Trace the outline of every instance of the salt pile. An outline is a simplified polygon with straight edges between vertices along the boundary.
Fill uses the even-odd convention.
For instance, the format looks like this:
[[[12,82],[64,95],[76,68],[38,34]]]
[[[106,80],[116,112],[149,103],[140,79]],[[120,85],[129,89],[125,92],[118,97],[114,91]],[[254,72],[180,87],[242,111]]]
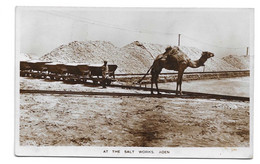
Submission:
[[[221,58],[225,61],[231,65],[239,69],[243,69],[246,70],[250,69],[250,64],[249,66],[250,60],[250,56],[242,55],[244,56],[232,55],[228,55],[228,56]]]
[[[112,43],[104,41],[92,41],[84,42],[82,42],[76,41],[72,42],[67,45],[63,45],[55,49],[49,53],[40,58],[40,60],[56,62],[67,63],[82,63],[82,62],[94,64],[103,64],[104,59],[105,60],[110,64],[117,64],[118,66],[118,70],[117,68],[116,73],[134,73],[141,72],[143,71],[139,69],[141,63],[131,55],[124,52],[120,51],[120,48],[115,47]]]
[[[149,69],[157,55],[161,54],[165,52],[165,48],[169,46],[170,45],[165,45],[146,43],[141,43],[137,41],[134,42],[123,47],[121,50],[126,52],[130,54],[139,60],[144,65],[142,66],[147,68],[142,70],[144,71],[139,73],[143,73],[145,72]],[[205,71],[227,71],[227,70],[231,71],[238,70],[237,68],[229,64],[225,61],[215,55],[214,57],[208,60],[205,64],[205,69],[204,67],[194,68],[188,68],[185,70],[190,72],[194,71],[198,71],[199,72],[204,70]],[[193,47],[180,46],[180,49],[185,53],[186,53],[191,60],[197,60],[201,57],[202,51],[197,48]],[[162,72],[172,72],[171,70],[167,70],[163,69]]]
[[[19,56],[19,61],[25,61],[30,60],[33,58],[28,54],[24,53],[20,53]]]
[[[133,42],[121,48],[114,46],[111,42],[103,41],[89,41],[85,42],[81,41],[75,41],[66,45],[62,45],[49,53],[40,58],[40,60],[55,62],[66,63],[82,63],[82,62],[94,64],[103,64],[104,59],[110,64],[116,64],[119,66],[115,73],[145,73],[149,69],[157,55],[165,52],[165,48],[170,45],[165,45],[146,43],[142,43],[138,41]],[[206,72],[207,71],[228,71],[238,70],[238,68],[228,63],[215,55],[216,56],[208,60],[205,64],[205,68],[202,67],[194,69],[195,68],[189,68],[185,71],[203,71],[204,68]],[[180,49],[185,53],[193,60],[198,60],[201,56],[202,51],[198,49],[193,47],[189,47],[181,46]],[[173,72],[167,70],[163,69],[163,72]]]
[[[165,49],[167,46],[157,44],[141,43],[139,41],[135,41],[121,48],[120,51],[124,53],[125,54],[127,54],[137,60],[138,64],[138,71],[139,69],[142,73],[147,71],[153,63],[153,62],[157,55],[162,53],[166,50]]]

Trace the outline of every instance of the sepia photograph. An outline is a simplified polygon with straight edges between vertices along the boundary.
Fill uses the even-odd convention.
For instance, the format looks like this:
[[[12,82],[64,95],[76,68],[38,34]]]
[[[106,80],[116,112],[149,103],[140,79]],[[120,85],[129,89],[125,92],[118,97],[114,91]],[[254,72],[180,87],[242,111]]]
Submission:
[[[16,16],[15,26],[16,38],[15,61],[16,67],[15,82],[16,86],[15,133],[15,155],[20,156],[71,156],[94,157],[145,157],[168,158],[252,158],[253,108],[254,34],[254,9],[246,8],[152,8],[66,7],[26,7],[18,6],[15,11]]]

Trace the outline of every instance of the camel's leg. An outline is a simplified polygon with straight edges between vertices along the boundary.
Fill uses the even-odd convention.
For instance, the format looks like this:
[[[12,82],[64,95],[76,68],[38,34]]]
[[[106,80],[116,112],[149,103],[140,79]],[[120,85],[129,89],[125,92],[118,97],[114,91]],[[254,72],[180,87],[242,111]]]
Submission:
[[[153,83],[154,79],[153,81],[154,77],[154,74],[152,74],[151,81],[151,94],[153,94]]]
[[[182,91],[181,86],[182,86],[182,82],[180,82],[180,95],[182,95]]]
[[[156,74],[154,80],[155,78],[155,83],[157,91],[158,94],[162,94],[159,92],[158,84],[158,80],[159,74]]]
[[[180,72],[180,75],[178,75],[179,77],[178,76],[179,81],[180,95],[182,95],[182,87],[181,89],[182,84],[182,80],[184,71],[182,69]]]
[[[180,95],[181,93],[181,83],[183,72],[184,71],[180,70],[178,72],[177,84],[176,89],[176,95],[178,95],[179,93],[179,88],[180,86]]]
[[[176,88],[176,94],[177,96],[179,92],[178,88],[179,90],[179,86],[180,76],[180,72],[178,70],[178,75],[176,85],[177,83]]]
[[[158,94],[160,94],[158,87],[157,81],[158,79],[158,77],[162,69],[160,66],[156,65],[154,65],[151,71],[152,78],[151,79],[151,94],[153,94],[153,83],[155,83],[157,90]]]
[[[178,95],[178,90],[179,82],[178,84],[178,79],[177,77],[176,88],[176,95]]]
[[[181,96],[182,94],[182,79],[183,75],[182,75],[179,83],[180,93]]]

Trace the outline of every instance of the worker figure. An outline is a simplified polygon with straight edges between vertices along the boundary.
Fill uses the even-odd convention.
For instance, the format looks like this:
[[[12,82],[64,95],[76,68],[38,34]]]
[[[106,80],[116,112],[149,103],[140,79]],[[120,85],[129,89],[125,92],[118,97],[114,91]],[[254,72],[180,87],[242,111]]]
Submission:
[[[107,71],[109,71],[107,63],[107,61],[104,61],[104,65],[102,67],[102,87],[105,88],[106,88],[106,80],[109,75],[109,72]]]

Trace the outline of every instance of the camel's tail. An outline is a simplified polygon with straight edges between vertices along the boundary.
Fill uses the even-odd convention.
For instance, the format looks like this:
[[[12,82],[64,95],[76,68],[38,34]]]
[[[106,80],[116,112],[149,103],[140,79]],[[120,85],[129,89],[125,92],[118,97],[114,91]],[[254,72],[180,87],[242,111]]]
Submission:
[[[147,72],[137,83],[140,84],[141,82],[146,76],[150,71],[152,69],[153,65],[152,65]]]

